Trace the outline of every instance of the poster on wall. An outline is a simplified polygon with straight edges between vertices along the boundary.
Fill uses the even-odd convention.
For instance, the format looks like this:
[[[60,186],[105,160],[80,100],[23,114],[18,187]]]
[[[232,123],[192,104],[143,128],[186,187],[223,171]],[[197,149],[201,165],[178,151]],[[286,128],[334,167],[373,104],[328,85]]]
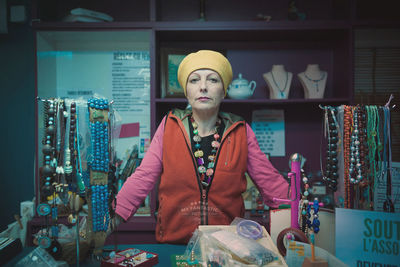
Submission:
[[[335,228],[336,252],[336,257],[350,266],[360,267],[385,266],[400,266],[400,213],[394,213],[336,208]]]
[[[68,98],[82,98],[86,99],[95,95],[106,98],[112,102],[113,107],[117,112],[121,120],[121,132],[116,143],[116,148],[117,158],[125,160],[129,155],[135,145],[139,146],[139,158],[142,158],[148,147],[150,142],[150,59],[148,51],[89,51],[75,52],[64,51],[51,54],[56,58],[57,96]]]
[[[252,121],[251,126],[255,134],[260,147],[261,151],[270,156],[285,156],[285,131],[284,114],[284,110],[254,110],[252,116]]]
[[[376,185],[374,191],[374,211],[384,211],[384,202],[387,200],[388,196],[387,186],[388,172],[386,168],[383,168],[382,175],[376,179]],[[392,162],[391,175],[390,174],[391,180],[390,191],[391,191],[389,196],[394,206],[395,211],[400,211],[400,162]]]

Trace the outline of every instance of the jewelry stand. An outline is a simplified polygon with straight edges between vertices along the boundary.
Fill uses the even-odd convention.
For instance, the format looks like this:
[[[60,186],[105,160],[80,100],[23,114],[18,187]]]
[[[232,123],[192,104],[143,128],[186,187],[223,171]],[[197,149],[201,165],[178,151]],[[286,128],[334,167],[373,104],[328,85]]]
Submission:
[[[324,93],[326,85],[327,77],[328,76],[327,72],[320,69],[318,64],[309,64],[304,72],[298,73],[298,77],[303,87],[305,99],[320,99],[324,97]]]
[[[270,99],[288,99],[290,88],[291,83],[293,75],[291,72],[287,72],[285,69],[284,65],[273,65],[271,71],[267,73],[263,74],[263,77],[266,82],[269,89],[270,95]]]
[[[287,199],[273,198],[273,201],[291,205],[291,227],[285,229],[280,232],[277,238],[277,246],[280,252],[284,257],[286,254],[286,249],[284,243],[288,240],[294,240],[302,242],[307,243],[309,242],[307,237],[300,229],[298,221],[299,203],[301,196],[301,189],[300,185],[301,175],[301,166],[302,156],[296,153],[291,156],[291,172],[287,173],[291,181],[290,185],[291,187],[291,199]]]
[[[299,153],[295,153],[290,157],[291,165],[291,171],[288,175],[291,181],[290,185],[291,187],[291,199],[283,199],[273,198],[273,201],[280,202],[291,205],[291,227],[285,229],[281,231],[277,238],[277,246],[280,252],[284,257],[286,254],[286,249],[284,243],[288,240],[294,240],[299,241],[305,243],[310,243],[307,237],[301,230],[298,222],[299,204],[301,196],[301,188],[300,184],[301,176],[301,165],[302,157]],[[316,258],[314,252],[314,232],[311,238],[312,258],[305,258],[302,267],[324,267],[329,265],[326,260],[320,258]]]

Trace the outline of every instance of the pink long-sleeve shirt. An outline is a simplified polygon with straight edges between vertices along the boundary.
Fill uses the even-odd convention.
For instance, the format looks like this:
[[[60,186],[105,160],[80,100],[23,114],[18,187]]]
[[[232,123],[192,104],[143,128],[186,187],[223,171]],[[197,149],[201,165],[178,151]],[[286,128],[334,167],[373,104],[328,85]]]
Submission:
[[[126,220],[134,214],[148,194],[160,178],[163,166],[162,160],[163,150],[163,138],[165,122],[165,117],[160,124],[154,136],[150,146],[141,164],[131,176],[127,180],[117,196],[116,213]],[[256,137],[250,126],[246,123],[248,149],[247,172],[259,190],[264,200],[265,204],[271,207],[276,207],[280,204],[272,201],[272,197],[281,198],[287,198],[288,190],[288,184],[286,181],[273,166],[259,147]]]

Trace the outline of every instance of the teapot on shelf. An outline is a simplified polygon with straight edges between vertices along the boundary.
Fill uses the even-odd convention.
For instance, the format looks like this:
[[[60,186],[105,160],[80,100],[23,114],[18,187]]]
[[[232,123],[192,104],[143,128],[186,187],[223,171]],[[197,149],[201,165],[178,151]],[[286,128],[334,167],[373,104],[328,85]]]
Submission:
[[[231,84],[229,85],[227,95],[228,93],[229,98],[234,99],[246,99],[250,98],[253,94],[256,86],[256,82],[254,81],[249,82],[249,81],[243,78],[241,72],[237,75],[239,76],[237,79],[233,80]]]

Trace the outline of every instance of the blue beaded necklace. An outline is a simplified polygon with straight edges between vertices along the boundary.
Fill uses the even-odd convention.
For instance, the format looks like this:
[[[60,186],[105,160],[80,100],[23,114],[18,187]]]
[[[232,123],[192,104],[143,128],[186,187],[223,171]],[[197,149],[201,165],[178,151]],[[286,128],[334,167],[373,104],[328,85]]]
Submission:
[[[92,173],[101,173],[102,176],[109,171],[109,135],[108,122],[106,121],[101,122],[98,118],[103,119],[101,111],[108,110],[108,101],[105,99],[88,99],[88,111],[94,113],[90,123],[91,143],[91,152],[92,156],[90,161],[88,163]],[[95,181],[96,184],[90,185],[91,193],[92,219],[93,227],[93,231],[96,232],[106,231],[108,229],[110,217],[108,204],[109,202],[109,192],[107,183],[107,179],[100,181]]]
[[[91,185],[91,199],[92,209],[93,231],[95,232],[102,231],[106,231],[108,228],[110,216],[109,215],[108,200],[109,196],[108,189],[108,185]]]
[[[198,167],[197,170],[200,176],[202,185],[205,187],[209,186],[211,182],[213,177],[216,157],[217,152],[220,146],[220,141],[219,143],[220,136],[218,133],[218,128],[221,123],[220,118],[217,119],[215,127],[213,136],[214,140],[210,143],[212,148],[211,153],[208,157],[208,164],[206,168],[205,163],[203,156],[204,156],[204,152],[201,148],[201,142],[202,138],[198,135],[198,126],[193,117],[191,116],[190,120],[192,124],[193,128],[193,140],[195,144],[194,148],[197,150],[194,152],[194,155],[197,160]]]
[[[318,212],[319,210],[319,203],[317,198],[315,198],[313,204],[312,202],[313,210],[313,219],[311,223],[311,205],[310,203],[307,207],[307,224],[308,228],[313,230],[313,232],[317,234],[320,230],[320,224]]]
[[[309,78],[305,72],[304,73],[304,77],[305,75],[306,79],[314,83],[316,87],[316,91],[319,92],[319,90],[318,83],[324,79],[325,78],[325,74],[323,71],[321,77],[318,79],[311,79],[310,76]]]

